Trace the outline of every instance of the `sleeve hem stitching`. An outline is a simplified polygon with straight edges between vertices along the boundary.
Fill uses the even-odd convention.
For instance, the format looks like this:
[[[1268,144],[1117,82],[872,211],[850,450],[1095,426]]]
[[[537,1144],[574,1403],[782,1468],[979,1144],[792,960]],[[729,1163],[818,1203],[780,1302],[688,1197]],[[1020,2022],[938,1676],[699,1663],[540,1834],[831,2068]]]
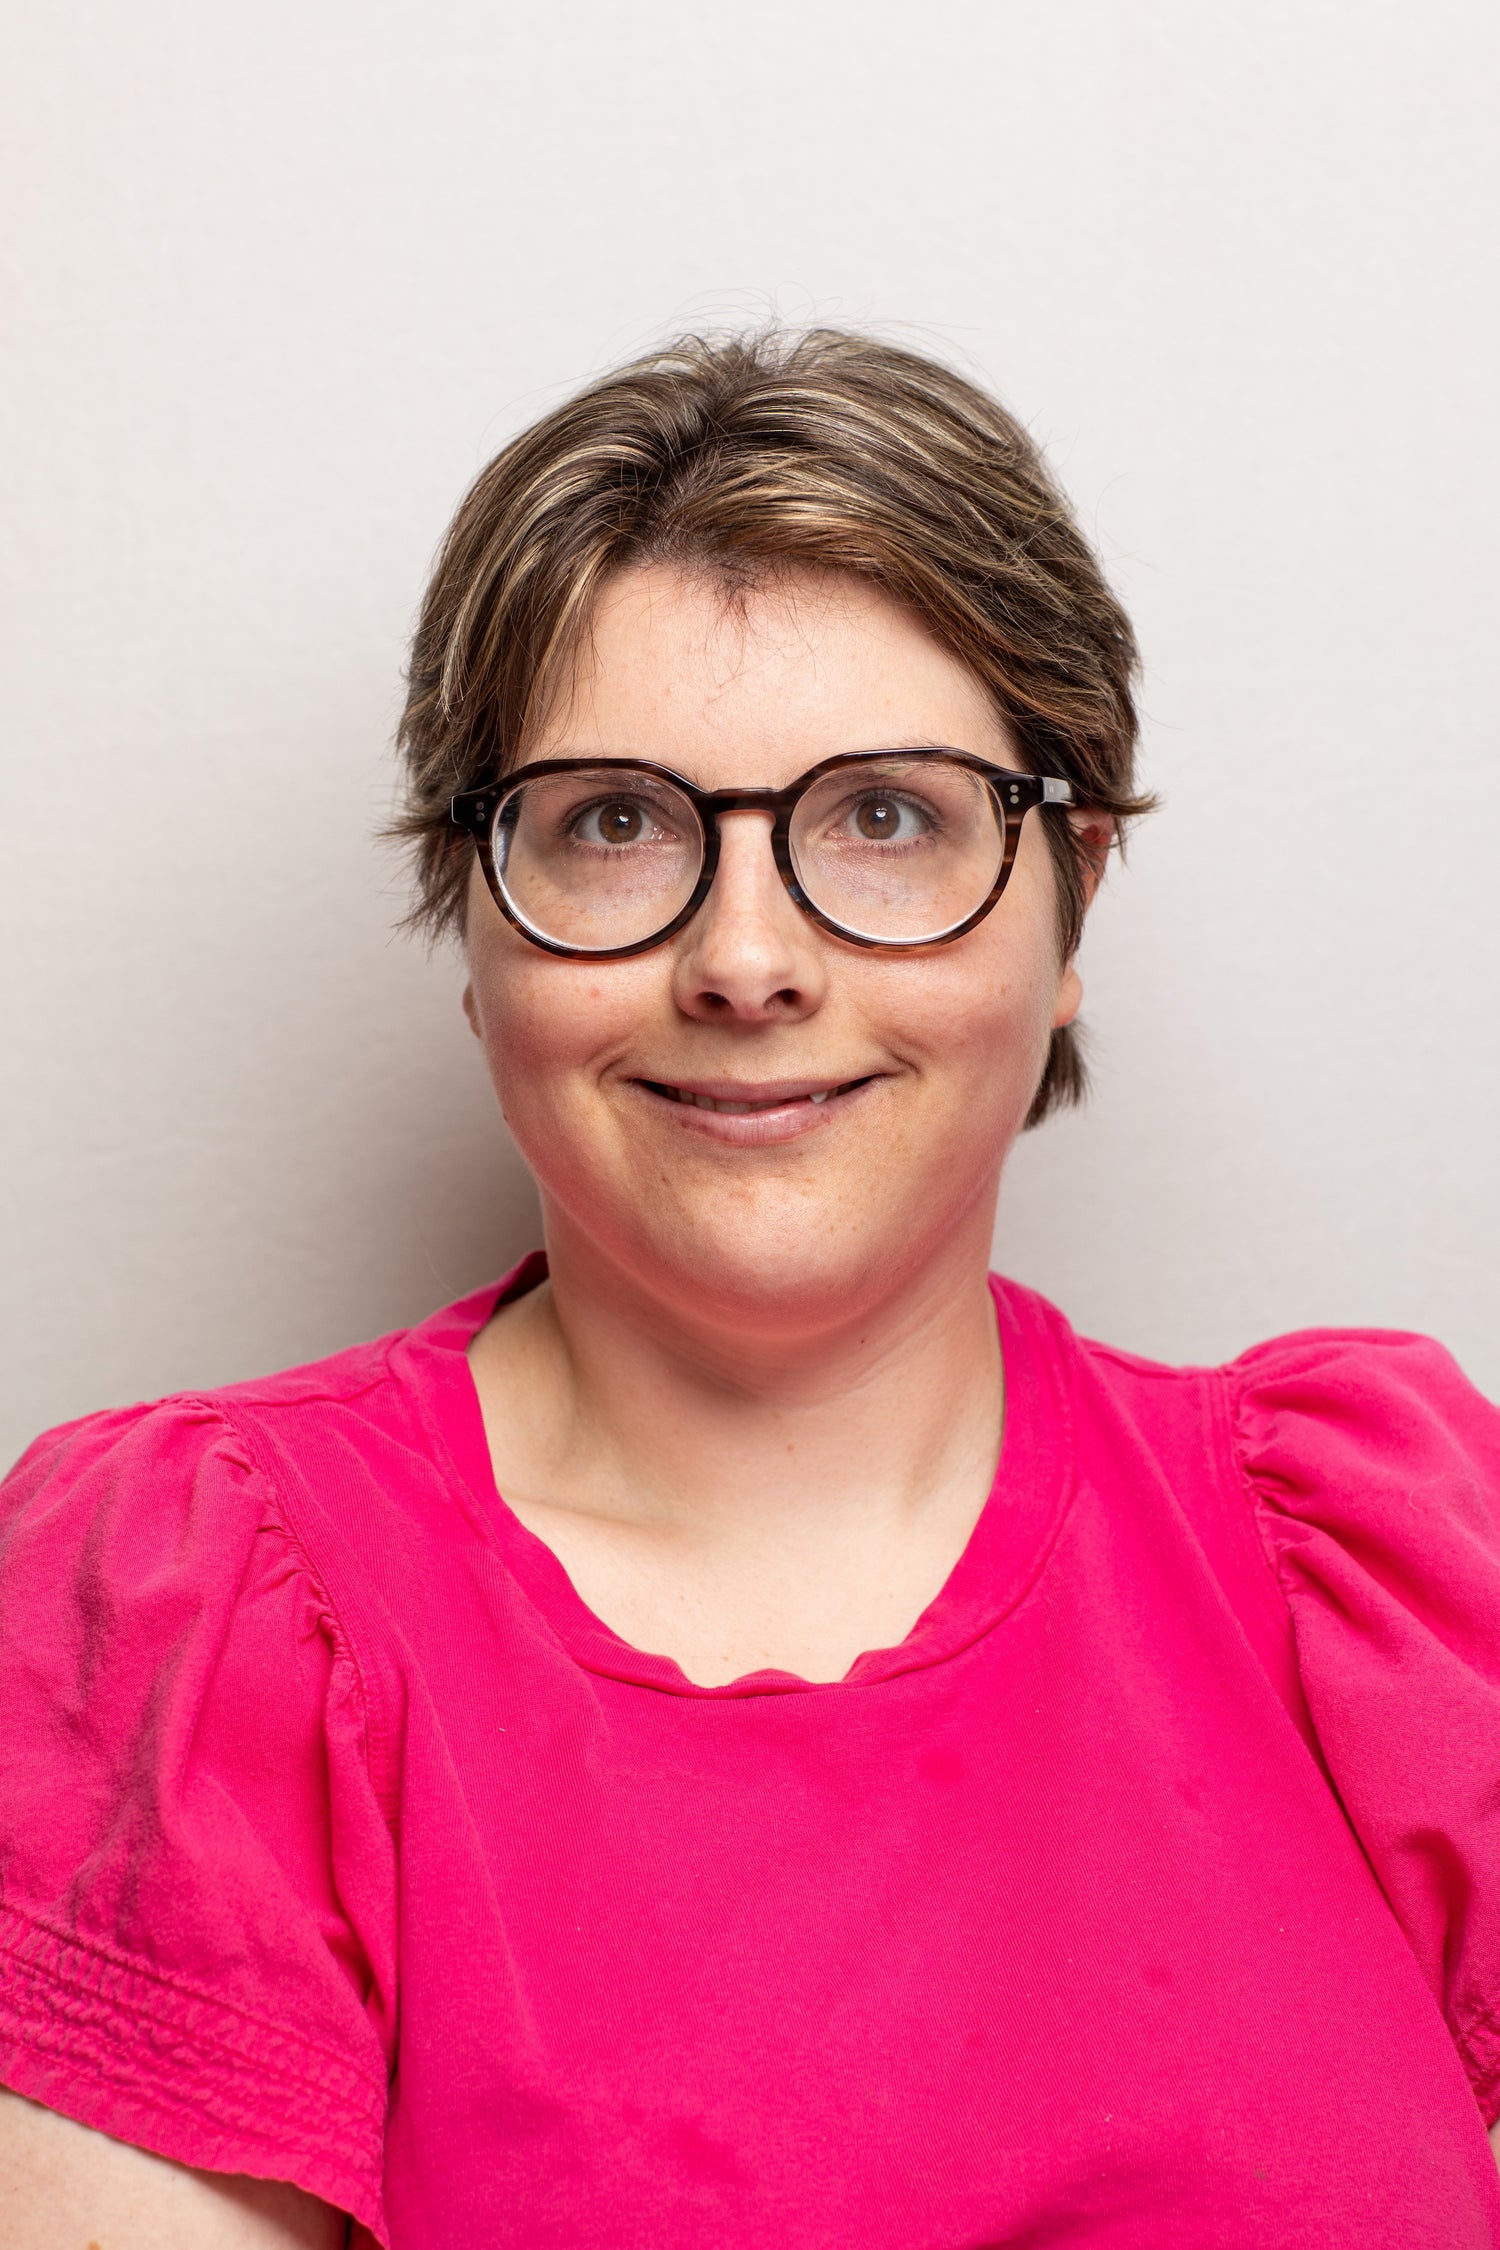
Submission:
[[[18,1983],[9,1980],[0,2007],[15,2018],[18,1986],[37,1979],[114,2020],[157,2020],[165,2014],[201,2048],[239,2061],[253,2046],[257,2063],[274,2069],[301,2090],[316,2089],[367,2111],[372,2121],[383,2124],[383,2100],[372,2099],[368,2085],[346,2056],[223,1999],[93,1940],[57,1931],[44,1918],[11,1905],[0,1906],[0,1957],[11,1963]],[[157,2002],[164,1996],[176,2005],[144,2007],[145,1994],[131,1992],[134,1984],[144,1985]]]

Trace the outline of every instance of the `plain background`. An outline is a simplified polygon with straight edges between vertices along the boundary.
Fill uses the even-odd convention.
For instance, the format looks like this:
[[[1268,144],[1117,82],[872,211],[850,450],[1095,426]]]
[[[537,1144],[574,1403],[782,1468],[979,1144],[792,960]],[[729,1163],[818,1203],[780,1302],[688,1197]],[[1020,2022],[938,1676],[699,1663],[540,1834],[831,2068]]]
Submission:
[[[1441,1334],[1483,1386],[1500,1391],[1500,998],[1497,875],[1495,111],[1500,24],[1490,0],[1047,0],[763,0],[758,4],[337,0],[66,0],[11,14],[4,166],[6,368],[4,770],[3,1450],[88,1407],[259,1372],[406,1321],[494,1273],[535,1239],[534,1208],[458,1012],[459,966],[394,936],[403,877],[372,834],[390,808],[402,653],[433,547],[463,486],[507,436],[594,371],[685,326],[765,317],[856,321],[936,349],[992,383],[1045,443],[1137,619],[1145,650],[1145,773],[1166,798],[1100,905],[1084,954],[1097,1083],[1093,1105],[1023,1144],[1004,1193],[997,1261],[1055,1296],[1082,1328],[1166,1358],[1221,1358],[1267,1333],[1319,1322],[1414,1326]]]

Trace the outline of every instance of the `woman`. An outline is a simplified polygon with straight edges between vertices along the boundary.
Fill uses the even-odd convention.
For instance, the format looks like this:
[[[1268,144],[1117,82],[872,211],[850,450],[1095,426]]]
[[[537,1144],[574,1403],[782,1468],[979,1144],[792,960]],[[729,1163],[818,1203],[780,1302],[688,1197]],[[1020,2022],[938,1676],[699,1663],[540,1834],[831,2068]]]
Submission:
[[[923,358],[828,333],[681,347],[599,384],[516,441],[463,501],[421,615],[403,732],[424,917],[463,930],[468,1016],[543,1201],[546,1255],[409,1332],[267,1381],[97,1416],[41,1440],[13,1474],[4,1522],[3,2115],[16,2242],[319,2243],[353,2235],[409,2250],[500,2244],[869,2246],[1500,2243],[1500,2182],[1484,2132],[1500,2110],[1500,1422],[1437,1347],[1407,1335],[1314,1332],[1263,1345],[1227,1368],[1171,1370],[1080,1341],[1046,1303],[986,1273],[999,1173],[1018,1132],[1079,1090],[1077,936],[1112,841],[1134,813],[1131,632],[1028,439],[988,398]]]

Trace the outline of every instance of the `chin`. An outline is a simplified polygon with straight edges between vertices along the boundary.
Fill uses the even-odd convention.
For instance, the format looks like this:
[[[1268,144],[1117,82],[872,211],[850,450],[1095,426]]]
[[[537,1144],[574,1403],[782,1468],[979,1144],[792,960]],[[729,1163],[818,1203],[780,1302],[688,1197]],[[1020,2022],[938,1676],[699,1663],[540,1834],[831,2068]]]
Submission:
[[[635,1231],[611,1246],[619,1266],[665,1303],[692,1304],[695,1318],[742,1337],[797,1338],[848,1325],[889,1294],[894,1273],[922,1259],[910,1229],[846,1225],[820,1201],[784,1195],[724,1201],[710,1211],[655,1215],[666,1223]]]
[[[701,1320],[743,1339],[812,1338],[861,1320],[889,1289],[889,1264],[877,1251],[843,1256],[825,1250],[802,1250],[783,1241],[765,1246],[741,1244],[731,1253],[721,1249],[703,1262],[675,1261],[670,1273],[673,1295],[690,1292]],[[875,1281],[883,1271],[887,1277],[883,1290]]]
[[[993,1205],[1005,1121],[990,1116],[988,1133],[948,1133],[914,1165],[907,1135],[887,1135],[832,1164],[809,1142],[759,1153],[735,1178],[723,1163],[689,1146],[671,1167],[641,1161],[640,1151],[612,1149],[603,1164],[562,1166],[535,1149],[533,1167],[542,1186],[548,1239],[560,1254],[598,1273],[601,1256],[627,1287],[742,1341],[811,1338],[857,1324],[930,1263],[939,1246],[981,1225],[987,1249],[989,1221],[979,1206]]]

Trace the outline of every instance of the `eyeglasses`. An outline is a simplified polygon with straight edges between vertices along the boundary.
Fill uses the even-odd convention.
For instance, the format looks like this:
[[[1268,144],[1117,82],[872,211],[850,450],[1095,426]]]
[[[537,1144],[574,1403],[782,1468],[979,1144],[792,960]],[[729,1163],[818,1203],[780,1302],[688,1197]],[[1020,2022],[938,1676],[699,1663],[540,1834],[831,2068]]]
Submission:
[[[451,822],[474,838],[487,884],[503,914],[533,944],[560,956],[607,959],[628,957],[663,943],[690,920],[709,893],[720,857],[720,817],[731,812],[769,813],[774,860],[789,897],[818,925],[844,940],[871,948],[900,949],[951,942],[975,926],[994,906],[1009,879],[1024,815],[1036,805],[1074,803],[1072,787],[1062,779],[1016,773],[965,752],[936,748],[846,753],[820,761],[784,790],[702,790],[668,768],[622,759],[540,761],[451,800]]]

